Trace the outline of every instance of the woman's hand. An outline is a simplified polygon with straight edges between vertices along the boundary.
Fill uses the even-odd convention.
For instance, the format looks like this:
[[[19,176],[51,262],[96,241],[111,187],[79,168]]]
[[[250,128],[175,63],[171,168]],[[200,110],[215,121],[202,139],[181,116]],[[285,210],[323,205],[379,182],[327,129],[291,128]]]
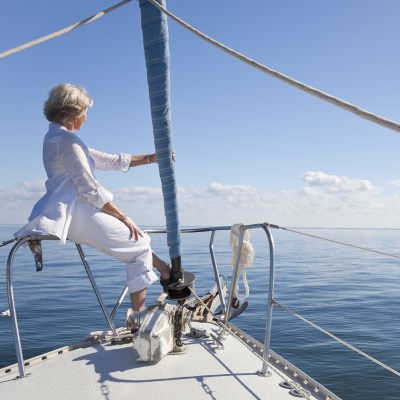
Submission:
[[[156,163],[157,161],[157,156],[154,152],[153,154],[151,154],[147,157],[149,157],[149,163]]]
[[[149,159],[149,163],[156,163],[157,161],[157,157],[156,153],[155,153],[148,155]],[[175,151],[172,151],[171,156],[172,161],[174,161],[175,163],[176,157]]]
[[[143,233],[131,219],[127,216],[125,216],[123,220],[121,220],[128,228],[130,232],[130,234],[129,238],[131,239],[134,237],[136,241],[137,240],[139,239],[139,236],[143,237]]]
[[[122,222],[123,223],[127,226],[130,232],[129,238],[132,239],[134,236],[135,240],[138,240],[140,235],[142,238],[144,235],[143,233],[131,219],[125,214],[112,202],[105,203],[101,210]]]
[[[157,163],[157,155],[158,154],[154,153],[153,154],[141,155],[135,155],[131,154],[131,158],[129,166],[132,167],[137,167],[135,166],[150,164]],[[175,151],[172,151],[171,156],[171,158],[175,163],[176,157]]]

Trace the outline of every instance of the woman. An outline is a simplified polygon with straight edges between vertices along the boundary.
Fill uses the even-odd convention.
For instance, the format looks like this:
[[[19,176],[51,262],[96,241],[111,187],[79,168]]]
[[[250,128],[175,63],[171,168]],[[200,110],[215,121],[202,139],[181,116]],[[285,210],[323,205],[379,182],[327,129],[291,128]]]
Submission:
[[[126,264],[127,284],[130,294],[132,310],[128,310],[127,322],[130,329],[137,328],[136,323],[139,311],[144,307],[147,287],[158,279],[152,269],[153,265],[160,273],[160,279],[168,281],[170,274],[170,267],[153,253],[150,246],[150,239],[113,201],[113,195],[98,183],[93,174],[94,169],[127,171],[131,167],[157,162],[156,154],[144,155],[121,154],[117,155],[107,154],[88,148],[74,132],[80,130],[87,117],[87,111],[94,103],[84,88],[69,84],[61,84],[50,90],[49,97],[44,106],[44,114],[50,122],[49,129],[44,139],[43,150],[43,160],[48,178],[46,182],[46,193],[35,205],[29,219],[29,223],[14,235],[18,238],[33,234],[52,235],[59,237],[62,244],[68,239],[80,244],[86,244]]]

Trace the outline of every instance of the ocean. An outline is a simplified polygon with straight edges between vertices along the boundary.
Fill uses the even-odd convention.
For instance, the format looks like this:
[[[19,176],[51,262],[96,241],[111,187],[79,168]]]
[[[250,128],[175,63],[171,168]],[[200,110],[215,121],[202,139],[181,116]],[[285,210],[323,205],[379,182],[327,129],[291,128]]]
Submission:
[[[400,230],[356,229],[298,229],[293,232],[280,229],[272,229],[275,245],[275,299],[294,312],[400,372],[400,259],[332,242],[337,241],[392,254],[399,254]],[[56,241],[43,242],[44,271],[36,272],[32,255],[27,248],[19,250],[14,261],[14,288],[20,331],[25,359],[81,340],[90,332],[108,328],[73,242],[61,247]],[[371,399],[399,400],[399,377],[377,365],[275,306],[273,314],[271,348],[342,398],[348,400]],[[265,329],[268,282],[269,254],[267,238],[262,231],[251,230],[250,234],[255,251],[254,263],[246,270],[250,290],[248,309],[233,322],[262,343]],[[213,274],[209,248],[210,233],[182,234],[182,257],[184,269],[196,275],[195,289],[199,295],[205,294],[213,284]],[[124,287],[125,269],[123,265],[85,246],[85,254],[107,306],[111,310]],[[0,318],[0,369],[16,362],[10,318]],[[214,247],[220,273],[229,277],[232,271],[229,232],[217,232]],[[0,248],[0,312],[8,309],[6,286],[6,262],[12,244]],[[168,259],[165,234],[151,234],[153,249],[161,258]],[[0,225],[0,242],[10,239],[19,226]],[[123,326],[125,312],[129,305],[126,298],[115,320],[117,326]],[[151,304],[160,292],[160,285],[154,284],[148,291],[147,304]],[[239,293],[244,293],[242,280]],[[323,240],[305,234],[328,239]]]

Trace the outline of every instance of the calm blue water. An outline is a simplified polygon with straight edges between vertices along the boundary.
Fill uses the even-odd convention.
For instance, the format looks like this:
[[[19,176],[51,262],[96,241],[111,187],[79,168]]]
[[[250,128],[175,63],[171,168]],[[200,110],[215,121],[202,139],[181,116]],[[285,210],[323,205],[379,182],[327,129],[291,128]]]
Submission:
[[[395,369],[400,371],[400,260],[358,250],[280,230],[272,230],[275,242],[276,258],[275,298],[287,307]],[[36,272],[31,254],[28,249],[20,250],[16,257],[14,270],[15,294],[24,354],[26,358],[78,341],[92,331],[108,329],[74,245],[70,243],[63,247],[56,242],[43,242],[45,267],[42,272]],[[274,308],[271,348],[344,399],[399,399],[399,378],[339,344],[290,315]],[[269,261],[267,241],[263,232],[250,231],[256,253],[254,265],[247,271],[250,293],[248,310],[236,320],[236,324],[262,342],[265,322],[268,277],[267,268]],[[399,253],[400,230],[298,229],[311,234],[395,254]],[[212,286],[213,276],[208,249],[209,233],[183,235],[182,241],[184,268],[197,274],[196,291],[202,295]],[[125,267],[86,247],[87,258],[108,307],[112,308],[123,287],[125,280]],[[0,321],[0,368],[16,362],[10,320],[3,317]],[[215,250],[221,273],[229,275],[231,271],[230,260],[229,233],[219,232],[216,236]],[[8,308],[5,282],[6,260],[12,244],[0,249],[0,312]],[[165,236],[158,234],[152,236],[154,250],[162,257],[167,259]],[[0,226],[0,241],[10,239],[17,226]],[[125,311],[129,304],[126,300],[116,320],[116,326],[123,325]],[[148,303],[160,292],[158,285],[153,285],[149,290]]]

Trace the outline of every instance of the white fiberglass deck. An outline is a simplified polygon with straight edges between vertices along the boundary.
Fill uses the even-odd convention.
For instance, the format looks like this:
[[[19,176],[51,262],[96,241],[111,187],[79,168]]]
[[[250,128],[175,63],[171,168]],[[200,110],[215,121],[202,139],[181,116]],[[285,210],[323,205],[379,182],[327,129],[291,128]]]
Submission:
[[[18,374],[18,369],[14,367],[12,372],[5,373],[6,369],[0,370],[0,398],[17,400],[26,398],[33,399],[119,399],[228,399],[232,400],[257,399],[269,400],[294,399],[288,390],[278,384],[284,380],[280,372],[274,371],[271,377],[258,376],[257,372],[261,370],[262,361],[242,343],[230,334],[223,342],[225,349],[218,349],[212,338],[193,338],[184,337],[184,343],[189,351],[185,354],[167,356],[157,364],[152,364],[134,361],[132,354],[132,344],[114,345],[110,343],[98,344],[84,348],[80,348],[35,364],[27,367],[28,378],[14,379]],[[211,324],[201,324],[200,328],[207,328],[208,333],[218,330],[216,326]]]

